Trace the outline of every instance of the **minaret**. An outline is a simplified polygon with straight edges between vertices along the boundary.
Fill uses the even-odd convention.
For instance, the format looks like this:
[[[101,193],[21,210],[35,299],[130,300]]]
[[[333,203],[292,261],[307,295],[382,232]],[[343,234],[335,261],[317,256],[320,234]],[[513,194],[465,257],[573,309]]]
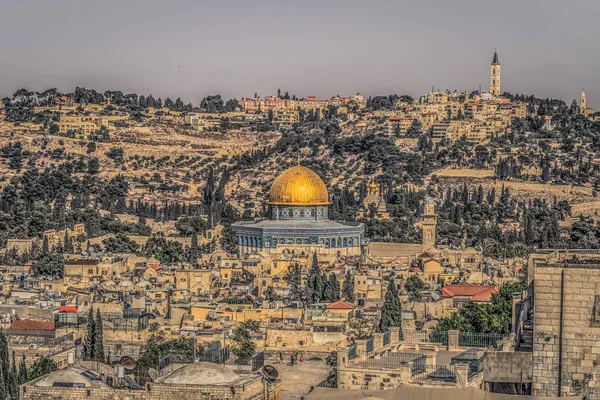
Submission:
[[[500,96],[500,64],[498,58],[497,52],[495,50],[492,63],[490,66],[490,93],[495,96]]]
[[[425,202],[424,213],[421,215],[422,219],[420,225],[422,229],[423,251],[427,251],[427,250],[435,247],[436,237],[437,216],[435,213],[435,204],[431,198],[427,198]]]
[[[584,90],[583,89],[581,94],[580,101],[580,112],[584,114],[585,114],[587,107],[586,95]]]

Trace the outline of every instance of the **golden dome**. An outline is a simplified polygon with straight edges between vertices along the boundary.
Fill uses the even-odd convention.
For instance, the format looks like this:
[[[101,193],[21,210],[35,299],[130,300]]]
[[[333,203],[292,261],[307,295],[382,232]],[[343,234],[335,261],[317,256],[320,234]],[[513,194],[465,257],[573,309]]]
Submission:
[[[301,165],[297,165],[287,170],[275,179],[270,190],[268,204],[275,205],[296,205],[307,206],[328,205],[328,192],[324,183],[318,175],[313,171]]]

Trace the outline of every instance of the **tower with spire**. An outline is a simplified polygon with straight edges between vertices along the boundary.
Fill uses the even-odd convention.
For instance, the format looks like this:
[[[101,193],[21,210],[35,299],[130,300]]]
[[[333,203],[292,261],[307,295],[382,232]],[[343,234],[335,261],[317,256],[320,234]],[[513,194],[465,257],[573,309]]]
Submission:
[[[490,66],[490,93],[495,96],[499,96],[501,92],[500,91],[500,65],[497,53],[497,51],[495,50],[492,62]]]
[[[585,114],[587,109],[587,104],[586,95],[584,90],[583,89],[580,98],[580,112],[583,114]]]

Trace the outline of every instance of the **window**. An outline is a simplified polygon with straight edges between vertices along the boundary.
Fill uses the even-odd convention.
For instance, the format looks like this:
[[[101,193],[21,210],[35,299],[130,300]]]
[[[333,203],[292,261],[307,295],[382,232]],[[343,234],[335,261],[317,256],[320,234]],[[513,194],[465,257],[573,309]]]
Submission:
[[[94,274],[93,273],[93,269],[88,269],[88,272],[86,272],[90,275]]]

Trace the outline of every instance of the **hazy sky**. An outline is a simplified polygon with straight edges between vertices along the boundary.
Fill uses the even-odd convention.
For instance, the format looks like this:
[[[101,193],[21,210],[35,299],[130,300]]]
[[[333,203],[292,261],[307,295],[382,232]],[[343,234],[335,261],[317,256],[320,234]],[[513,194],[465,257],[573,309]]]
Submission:
[[[366,95],[391,94],[421,94],[433,87],[454,90],[488,88],[489,64],[496,46],[502,68],[502,90],[561,98],[569,102],[585,87],[589,106],[600,108],[600,0],[401,0],[389,1],[367,0],[180,1],[168,0],[95,0],[0,0],[0,97],[8,96],[21,86],[38,92],[55,86],[62,91],[72,91],[77,86],[170,97],[197,104],[204,95],[220,92],[225,98],[275,94],[277,87],[301,97],[312,95],[323,97],[361,92]]]

